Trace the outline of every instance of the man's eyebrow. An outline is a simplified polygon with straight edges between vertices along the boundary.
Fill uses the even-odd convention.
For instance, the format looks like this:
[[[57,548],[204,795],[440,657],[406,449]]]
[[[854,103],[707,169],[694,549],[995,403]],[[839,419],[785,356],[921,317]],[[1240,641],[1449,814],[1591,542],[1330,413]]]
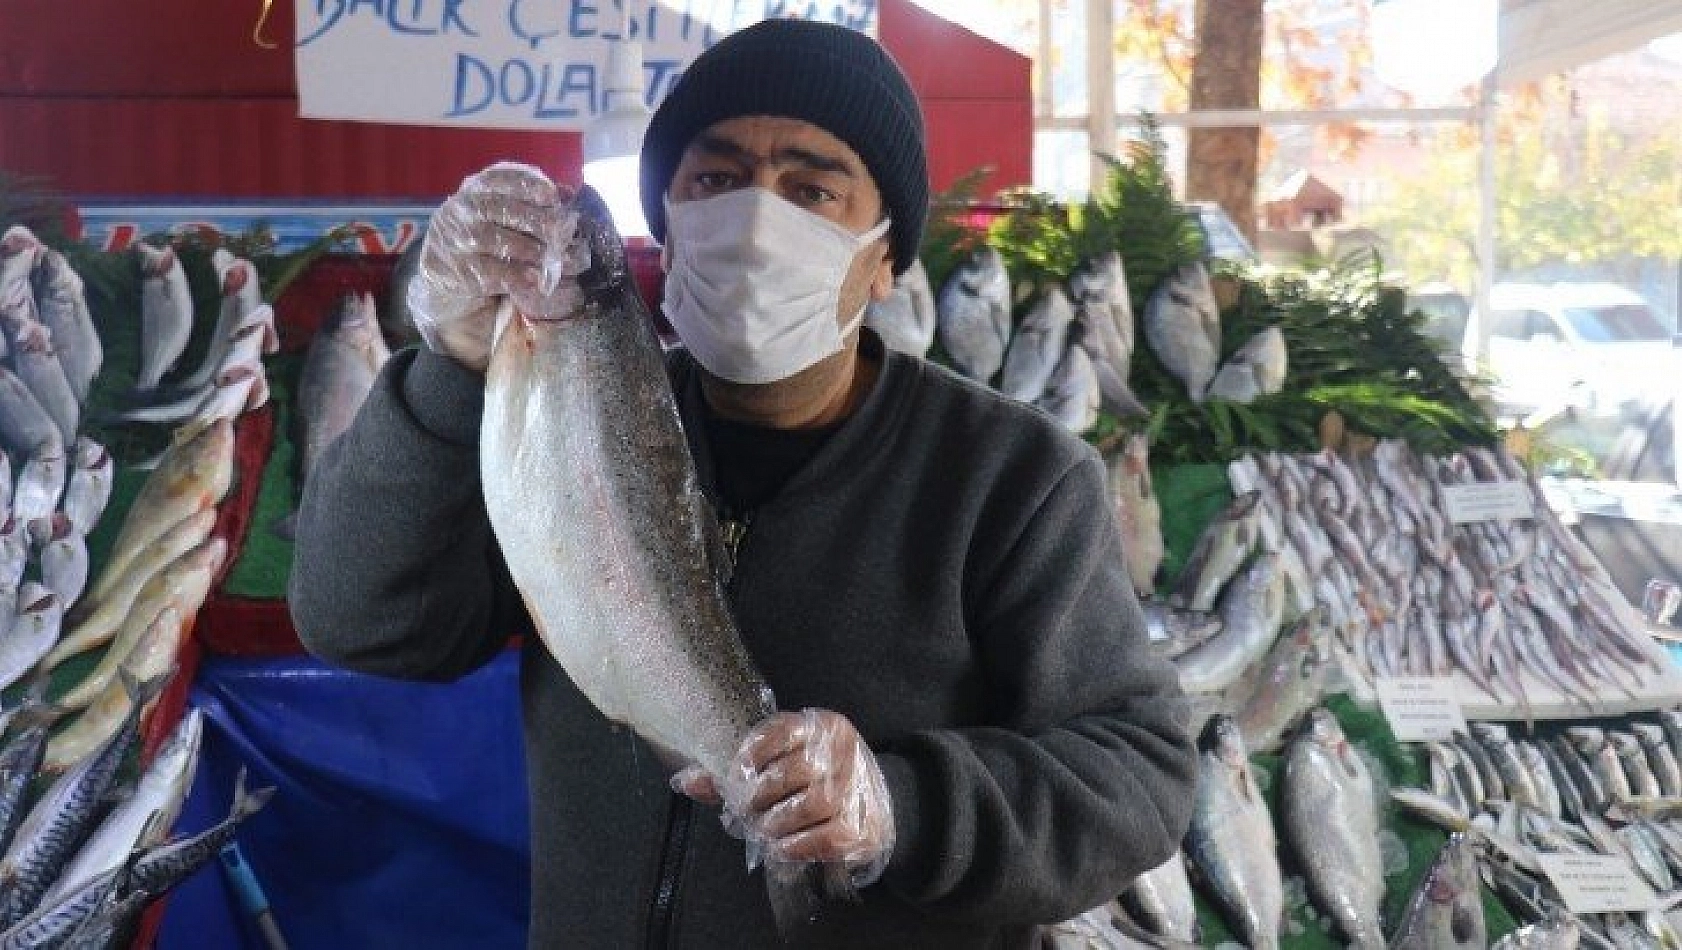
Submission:
[[[853,166],[841,157],[825,155],[805,148],[789,147],[774,152],[773,160],[778,163],[790,163],[802,165],[817,171],[840,174],[850,178],[857,177]],[[704,132],[694,140],[693,147],[711,156],[758,162],[760,157],[739,144],[725,137]]]

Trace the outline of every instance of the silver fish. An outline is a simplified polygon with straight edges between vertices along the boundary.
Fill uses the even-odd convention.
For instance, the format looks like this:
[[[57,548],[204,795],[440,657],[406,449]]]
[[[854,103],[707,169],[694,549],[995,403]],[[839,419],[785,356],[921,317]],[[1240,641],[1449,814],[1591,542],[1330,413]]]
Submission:
[[[1612,732],[1607,734],[1622,766],[1632,794],[1637,797],[1650,798],[1659,797],[1662,793],[1658,781],[1652,771],[1641,743],[1635,736],[1620,732]]]
[[[1454,834],[1443,848],[1410,900],[1404,917],[1390,945],[1393,950],[1483,950],[1488,944],[1475,852],[1471,840],[1462,834]]]
[[[38,519],[30,523],[29,529],[38,549],[38,559],[43,582],[58,598],[64,609],[68,609],[78,601],[86,584],[89,568],[88,553],[84,536],[74,528],[68,516],[60,511],[49,518]]]
[[[1575,822],[1580,820],[1580,816],[1588,807],[1574,778],[1555,746],[1545,741],[1536,741],[1536,747],[1549,769],[1552,782],[1560,801],[1560,817],[1565,820]]]
[[[92,831],[101,806],[112,789],[121,766],[137,736],[141,709],[160,693],[165,683],[162,678],[149,684],[129,684],[135,698],[134,711],[106,744],[62,774],[35,804],[0,864],[0,876],[9,886],[0,889],[0,927],[10,927],[31,912]]]
[[[1147,434],[1137,433],[1128,437],[1121,451],[1110,458],[1108,466],[1110,489],[1121,528],[1128,571],[1137,593],[1143,598],[1155,590],[1157,575],[1165,554],[1165,545],[1161,530],[1161,511],[1153,486],[1149,463],[1149,440]]]
[[[216,374],[225,368],[226,355],[232,344],[235,330],[239,328],[250,314],[263,304],[258,276],[251,262],[235,256],[225,249],[217,249],[212,256],[212,265],[220,287],[220,300],[217,319],[211,333],[206,351],[199,364],[191,373],[169,388],[172,399],[186,392],[202,392],[211,385]],[[272,353],[278,349],[278,338],[273,335],[272,322],[263,352]]]
[[[1201,402],[1215,371],[1220,347],[1218,310],[1206,269],[1200,261],[1183,265],[1167,278],[1152,295],[1145,307],[1143,318],[1145,338],[1165,368],[1185,384],[1192,402]]]
[[[1182,687],[1188,693],[1209,693],[1220,691],[1230,685],[1263,654],[1277,635],[1284,609],[1285,593],[1275,554],[1261,554],[1229,587],[1221,603],[1222,633],[1174,661]]]
[[[1204,530],[1182,570],[1171,603],[1202,612],[1211,611],[1224,587],[1253,551],[1259,536],[1259,492],[1249,492],[1235,498],[1221,514]]]
[[[1461,753],[1477,770],[1483,789],[1485,802],[1507,800],[1506,788],[1499,769],[1483,746],[1476,740],[1463,734],[1456,734],[1454,741],[1455,746]]]
[[[1248,749],[1259,752],[1273,751],[1289,728],[1320,700],[1332,667],[1332,631],[1326,609],[1320,606],[1300,619],[1290,634],[1279,638],[1254,673],[1254,687],[1235,717]]]
[[[49,249],[42,252],[31,274],[31,284],[41,320],[50,330],[59,360],[78,402],[86,402],[92,383],[102,367],[104,351],[86,301],[84,284],[62,253]]]
[[[4,324],[11,343],[12,368],[19,378],[27,385],[58,428],[61,440],[66,444],[73,444],[80,419],[80,403],[59,360],[50,330],[36,318],[35,308],[26,288],[21,292],[21,304],[0,306],[7,313],[0,313],[0,323]]]
[[[1283,884],[1276,856],[1276,836],[1268,807],[1259,790],[1240,734],[1231,719],[1218,716],[1210,725],[1211,743],[1201,754],[1194,812],[1186,843],[1186,854],[1199,868],[1239,939],[1254,950],[1278,950],[1283,907]]]
[[[0,752],[0,854],[9,848],[17,830],[25,816],[23,808],[24,796],[42,764],[50,732],[61,715],[61,711],[43,703],[36,698],[12,717],[13,736]]]
[[[74,887],[107,871],[117,869],[135,849],[155,846],[174,824],[195,775],[203,732],[203,714],[196,707],[188,710],[141,776],[133,792],[106,817],[42,900],[47,903],[63,896]],[[150,825],[154,840],[144,839]]]
[[[886,300],[870,303],[864,323],[875,330],[888,348],[920,357],[925,355],[932,345],[935,336],[937,321],[933,295],[922,260],[915,260],[906,272],[896,277],[893,289]]]
[[[1137,878],[1123,895],[1122,900],[1143,926],[1156,935],[1189,942],[1200,940],[1195,903],[1183,853],[1177,851],[1167,862]]]
[[[1384,948],[1379,912],[1384,892],[1383,861],[1379,846],[1378,803],[1371,775],[1345,737],[1335,718],[1324,709],[1315,709],[1300,734],[1287,746],[1282,775],[1281,806],[1284,835],[1303,866],[1311,895],[1322,910],[1329,914],[1353,947]]]
[[[1518,741],[1513,744],[1531,779],[1539,798],[1538,807],[1548,816],[1556,819],[1562,817],[1561,793],[1554,784],[1552,772],[1546,758],[1533,743]]]
[[[306,482],[324,451],[350,427],[373,385],[376,373],[369,366],[367,350],[379,330],[356,295],[345,295],[335,312],[313,339],[298,384],[298,417],[304,430],[300,454],[302,478]]]
[[[114,950],[121,945],[117,943],[130,929],[156,897],[143,891],[134,891],[114,900],[109,900],[66,939],[58,950]]]
[[[1650,768],[1663,796],[1668,797],[1682,796],[1682,770],[1668,742],[1664,729],[1658,724],[1637,722],[1630,725],[1647,756]]]
[[[207,383],[152,391],[154,398],[128,406],[111,414],[108,420],[126,422],[176,423],[191,419],[208,420],[225,413],[230,418],[245,408],[246,401],[259,406],[267,397],[266,384],[254,399],[241,399],[235,412],[226,412],[228,407],[218,402],[217,411],[212,411],[212,402],[221,400],[223,388],[250,378],[263,379],[261,358],[274,336],[273,313],[269,305],[261,305],[245,315],[242,322],[230,332],[221,349],[217,371]],[[240,395],[249,395],[248,385]]]
[[[937,299],[937,334],[942,346],[962,375],[986,383],[997,373],[1003,361],[1010,333],[1012,296],[1010,282],[1002,256],[994,248],[983,246],[975,249],[945,282]]]
[[[700,491],[650,320],[630,281],[624,250],[598,197],[585,188],[574,209],[586,270],[563,281],[550,305],[566,319],[540,319],[503,308],[488,371],[480,454],[486,505],[496,537],[544,643],[594,705],[610,719],[627,724],[669,759],[696,764],[724,782],[726,807],[739,814],[743,805],[729,766],[750,729],[774,708],[769,689],[754,669],[723,597],[713,514]],[[589,559],[556,557],[555,551],[592,551]]]
[[[0,235],[0,293],[22,281],[26,280],[44,247],[37,237],[24,225],[13,225]]]
[[[57,596],[44,586],[32,581],[26,581],[19,590],[17,615],[8,634],[0,643],[0,690],[19,681],[52,649],[60,634],[63,608]]]
[[[1617,829],[1613,832],[1639,874],[1661,893],[1667,892],[1676,885],[1664,856],[1662,845],[1641,824],[1633,824]]]
[[[1256,377],[1254,368],[1247,363],[1232,360],[1221,366],[1206,390],[1205,398],[1224,400],[1241,404],[1249,404],[1262,395],[1261,385]]]
[[[1152,648],[1158,655],[1171,659],[1182,655],[1219,634],[1224,626],[1218,616],[1178,610],[1156,601],[1146,601],[1141,604],[1146,621],[1147,635]]]
[[[66,484],[67,468],[62,444],[55,439],[43,444],[25,463],[18,476],[14,489],[12,513],[23,525],[39,518],[50,517],[56,510]]]
[[[1075,302],[1075,321],[1085,329],[1082,341],[1092,358],[1099,383],[1102,405],[1116,415],[1126,418],[1149,414],[1130,387],[1131,361],[1135,343],[1134,317],[1123,262],[1118,252],[1110,251],[1085,261],[1069,278],[1069,291]]]
[[[1208,389],[1208,396],[1246,404],[1261,396],[1279,392],[1283,385],[1286,372],[1286,350],[1283,335],[1277,327],[1269,327],[1259,332],[1243,345],[1220,368]]]
[[[26,383],[7,367],[0,364],[0,448],[18,457],[27,457],[39,451],[43,446],[62,443],[63,439],[60,428]]]
[[[141,360],[134,387],[145,391],[156,388],[165,373],[175,365],[189,341],[193,325],[193,304],[185,273],[173,248],[158,249],[141,243],[135,247],[140,257],[143,277],[141,320]]]
[[[76,530],[85,536],[96,527],[109,501],[114,475],[114,461],[104,446],[87,437],[79,437],[75,443],[69,480],[62,502],[62,509]]]
[[[1659,716],[1659,722],[1664,731],[1673,753],[1679,761],[1682,761],[1682,711],[1672,709],[1660,711]]]
[[[11,468],[10,456],[4,450],[0,450],[0,511],[10,511],[13,491],[13,476]]]
[[[126,876],[121,868],[104,872],[93,880],[84,882],[55,902],[42,901],[37,909],[0,933],[0,950],[57,950],[78,929],[110,901]]]
[[[1032,403],[1046,392],[1053,375],[1068,348],[1069,329],[1074,317],[1074,311],[1066,293],[1059,287],[1053,286],[1046,290],[1019,323],[1007,349],[999,384],[1000,391],[1010,398]]]
[[[246,787],[246,773],[243,766],[238,773],[233,799],[228,816],[220,823],[190,838],[161,845],[145,852],[134,863],[129,875],[129,886],[136,891],[158,896],[171,889],[211,860],[232,840],[240,824],[262,809],[273,796],[275,789],[271,787],[252,791]]]
[[[29,541],[27,527],[9,512],[0,511],[0,594],[11,593],[11,599],[0,603],[0,634],[4,634],[4,627],[11,622],[12,612],[16,605],[16,594],[29,559]]]
[[[1085,432],[1097,423],[1100,404],[1098,385],[1090,357],[1078,341],[1078,334],[1071,332],[1071,339],[1052,373],[1045,390],[1034,404],[1057,420],[1063,427],[1076,434]]]
[[[1467,816],[1455,804],[1422,789],[1398,788],[1391,790],[1391,798],[1396,804],[1417,817],[1450,831],[1465,831],[1470,827]]]

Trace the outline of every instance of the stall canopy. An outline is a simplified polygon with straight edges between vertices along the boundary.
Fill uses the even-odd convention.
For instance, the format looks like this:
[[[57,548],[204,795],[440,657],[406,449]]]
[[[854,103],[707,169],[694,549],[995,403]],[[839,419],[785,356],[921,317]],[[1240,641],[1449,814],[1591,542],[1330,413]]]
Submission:
[[[1500,83],[1508,86],[1520,84],[1636,47],[1655,38],[1682,31],[1682,0],[1596,0],[1590,4],[1581,0],[1501,0],[1499,33]]]

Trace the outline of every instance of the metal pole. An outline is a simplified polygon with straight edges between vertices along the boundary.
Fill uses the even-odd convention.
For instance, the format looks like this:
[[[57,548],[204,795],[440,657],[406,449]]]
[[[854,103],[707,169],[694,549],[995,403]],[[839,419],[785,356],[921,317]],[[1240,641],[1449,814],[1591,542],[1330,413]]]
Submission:
[[[1113,0],[1087,0],[1087,58],[1089,117],[1089,149],[1094,153],[1113,155],[1117,148],[1114,45],[1115,39]],[[1091,190],[1098,190],[1109,171],[1104,162],[1094,154],[1091,161]]]
[[[1480,203],[1477,238],[1478,275],[1474,298],[1477,337],[1476,360],[1480,369],[1488,366],[1491,322],[1490,300],[1496,265],[1496,211],[1497,207],[1495,151],[1496,143],[1496,101],[1497,79],[1496,70],[1491,70],[1482,83],[1479,105],[1480,140],[1479,159],[1479,193]]]

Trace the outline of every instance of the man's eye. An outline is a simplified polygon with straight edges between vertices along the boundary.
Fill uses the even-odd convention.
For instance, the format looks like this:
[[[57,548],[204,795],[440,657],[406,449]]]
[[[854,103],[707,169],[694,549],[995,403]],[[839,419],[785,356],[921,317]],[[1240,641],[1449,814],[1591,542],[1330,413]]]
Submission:
[[[814,205],[836,200],[837,196],[832,192],[816,185],[805,184],[796,186],[796,194],[802,204]]]
[[[699,189],[705,193],[713,193],[725,191],[734,186],[734,176],[726,172],[714,172],[703,172],[696,175],[695,182]]]

